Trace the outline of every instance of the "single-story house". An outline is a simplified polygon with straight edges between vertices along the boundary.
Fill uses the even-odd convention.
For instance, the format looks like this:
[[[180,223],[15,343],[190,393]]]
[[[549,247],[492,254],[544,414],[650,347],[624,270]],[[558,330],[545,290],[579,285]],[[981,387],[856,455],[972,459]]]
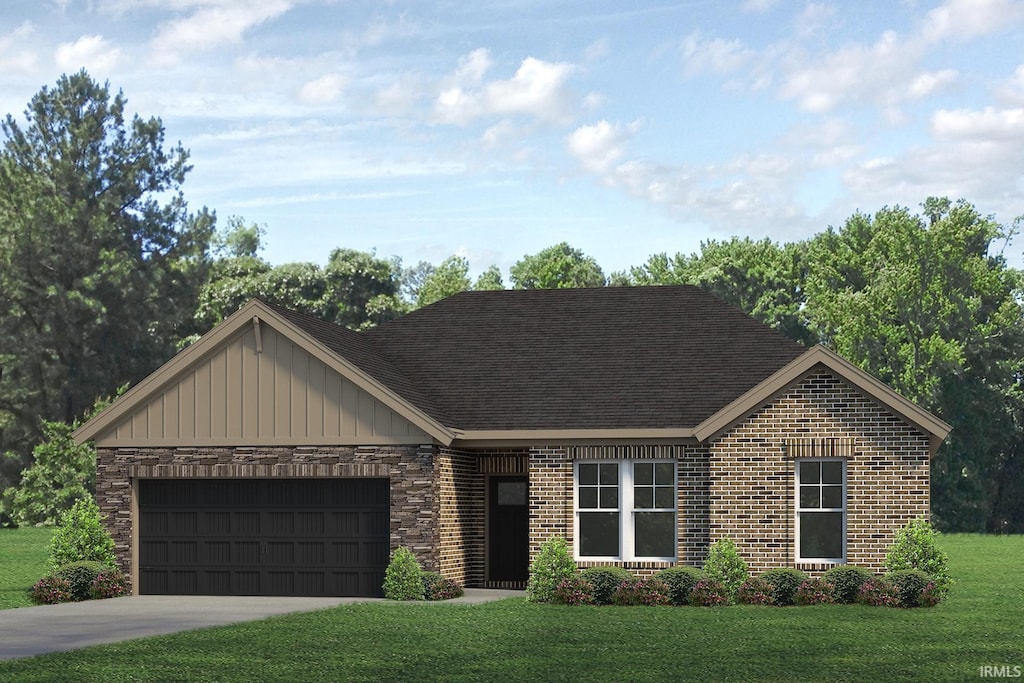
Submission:
[[[842,562],[880,569],[894,531],[912,518],[929,514],[929,463],[950,427],[825,347],[805,348],[697,287],[662,287],[464,292],[367,331],[356,332],[257,300],[251,301],[75,432],[78,442],[92,440],[97,448],[97,500],[136,593],[185,594],[378,595],[391,549],[404,544],[425,567],[472,587],[524,586],[531,556],[554,534],[568,538],[580,567],[612,563],[644,575],[675,564],[700,566],[715,538],[731,536],[753,571],[789,565],[815,573]]]

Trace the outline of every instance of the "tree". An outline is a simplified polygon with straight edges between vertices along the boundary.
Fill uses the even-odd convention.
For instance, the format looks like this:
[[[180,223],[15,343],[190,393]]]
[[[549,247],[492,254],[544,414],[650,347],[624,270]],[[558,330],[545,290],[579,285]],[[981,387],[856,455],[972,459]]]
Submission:
[[[430,262],[420,260],[415,266],[402,268],[400,258],[395,257],[396,271],[400,273],[401,284],[400,289],[403,301],[411,306],[415,305],[424,282],[436,269]]]
[[[215,252],[228,258],[249,257],[256,258],[263,247],[262,239],[266,232],[266,227],[253,223],[247,225],[241,216],[230,216],[227,221],[225,228],[217,232],[213,240],[213,247]]]
[[[207,252],[215,218],[205,210],[190,216],[180,188],[190,168],[187,153],[180,144],[165,150],[163,125],[159,119],[125,118],[126,100],[120,92],[111,98],[108,85],[99,85],[83,71],[60,78],[54,88],[45,87],[30,100],[21,125],[9,114],[1,125],[5,138],[0,154],[0,286],[0,376],[0,451],[13,451],[18,457],[18,471],[27,463],[31,445],[39,440],[42,419],[70,423],[99,397],[123,383],[140,379],[173,352],[175,340],[192,332],[198,289],[209,268]]]
[[[586,256],[581,250],[572,248],[568,243],[562,242],[533,255],[527,255],[511,267],[510,275],[515,289],[541,289],[599,287],[606,286],[606,277],[594,258]]]
[[[473,289],[477,291],[493,291],[505,289],[500,269],[495,265],[491,265],[488,269],[481,273],[474,284]]]
[[[453,295],[470,289],[470,280],[468,276],[469,265],[468,260],[463,257],[453,255],[447,258],[427,276],[417,294],[416,307],[422,307]]]
[[[328,295],[339,308],[332,322],[354,329],[363,329],[397,317],[407,310],[399,298],[401,282],[400,267],[395,262],[379,258],[372,252],[362,252],[350,249],[336,249],[331,252],[325,271]]]
[[[999,520],[1016,513],[1013,529],[1024,530],[1024,520],[1006,504],[1024,494],[1019,478],[1022,404],[1020,380],[1024,373],[1024,312],[1021,305],[1021,275],[1008,267],[996,247],[1011,235],[991,218],[983,217],[970,203],[931,198],[924,203],[925,216],[919,216],[902,207],[884,208],[872,216],[856,213],[839,230],[831,229],[816,236],[807,247],[806,311],[813,333],[835,350],[949,422],[954,428],[936,457],[932,469],[933,515],[937,525],[946,529],[979,531],[1005,527]]]

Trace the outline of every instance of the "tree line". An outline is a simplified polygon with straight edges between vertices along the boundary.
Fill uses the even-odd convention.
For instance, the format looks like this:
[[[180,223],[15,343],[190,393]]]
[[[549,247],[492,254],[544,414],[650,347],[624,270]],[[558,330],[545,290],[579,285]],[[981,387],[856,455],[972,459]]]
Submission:
[[[135,383],[254,296],[354,329],[367,328],[461,291],[506,288],[500,270],[494,265],[472,280],[468,260],[455,254],[437,264],[404,265],[399,259],[343,248],[331,250],[324,266],[312,263],[271,264],[260,255],[264,227],[232,215],[220,227],[214,210],[189,210],[182,188],[191,166],[187,149],[166,144],[160,118],[127,117],[125,97],[81,71],[40,90],[29,103],[21,125],[10,114],[0,124],[5,138],[0,153],[0,454],[0,521],[46,521],[56,499],[66,506],[90,487],[89,455],[71,447],[70,428],[125,385]],[[606,274],[595,259],[564,242],[524,257],[509,269],[510,288],[542,288],[690,284],[700,286],[805,345],[824,343],[955,427],[932,463],[932,505],[935,524],[946,530],[1024,532],[1024,432],[1022,272],[1008,265],[1002,252],[1019,225],[1002,226],[968,202],[928,197],[918,211],[896,206],[858,214],[805,240],[788,243],[742,238],[704,241],[697,253],[657,254],[629,270]]]

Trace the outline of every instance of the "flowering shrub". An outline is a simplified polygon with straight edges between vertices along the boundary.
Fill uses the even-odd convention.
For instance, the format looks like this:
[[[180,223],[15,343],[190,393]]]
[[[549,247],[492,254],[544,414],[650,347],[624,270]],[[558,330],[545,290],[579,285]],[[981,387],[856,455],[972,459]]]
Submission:
[[[561,580],[554,591],[553,602],[574,606],[595,604],[594,587],[590,581],[580,575],[575,575]]]
[[[930,581],[922,591],[918,599],[918,603],[920,607],[932,607],[938,604],[941,599],[941,593],[937,587],[937,585],[934,581]]]
[[[631,582],[636,580],[635,576],[623,568],[614,566],[598,566],[583,570],[581,576],[591,584],[594,604],[601,605],[607,605],[612,603],[612,595],[623,581]]]
[[[922,571],[914,569],[907,569],[890,572],[885,578],[895,587],[899,602],[899,606],[908,608],[921,606],[920,599],[924,591],[930,583],[933,587],[931,593],[934,594],[938,593],[936,581]]]
[[[744,582],[740,587],[737,596],[739,603],[750,605],[773,605],[775,601],[774,594],[774,586],[762,578],[756,577],[751,577]]]
[[[864,605],[894,607],[899,605],[899,596],[895,587],[887,581],[881,578],[873,577],[863,583],[858,593],[857,602]]]
[[[670,590],[668,585],[656,578],[647,578],[634,581],[622,581],[612,596],[612,604],[623,606],[633,606],[637,605],[646,606],[671,605]]]
[[[820,578],[812,578],[803,582],[795,593],[794,600],[796,605],[832,604],[835,602],[834,593],[834,585]]]
[[[799,588],[809,577],[803,572],[794,568],[777,568],[764,571],[759,577],[773,586],[774,604],[781,606],[793,605],[796,593]]]
[[[105,569],[96,576],[91,585],[89,595],[91,599],[101,599],[117,597],[128,595],[129,591],[126,578],[120,570],[116,569]]]
[[[67,579],[70,583],[71,599],[75,601],[82,601],[90,599],[90,593],[93,582],[100,573],[112,568],[102,563],[89,561],[79,561],[70,563],[61,567],[55,571],[54,575]]]
[[[449,578],[444,577],[436,572],[423,572],[421,578],[424,588],[424,595],[426,600],[433,601],[438,601],[447,600],[459,597],[464,594],[463,588],[455,581]]]
[[[688,604],[690,594],[695,584],[700,580],[707,577],[701,570],[687,566],[665,568],[654,576],[669,586],[669,596],[673,605],[679,606]]]
[[[864,582],[874,575],[868,570],[862,567],[851,565],[839,565],[827,570],[821,577],[835,586],[835,596],[836,602],[847,604],[856,602],[859,591]]]
[[[719,606],[724,606],[730,604],[730,599],[731,595],[727,588],[717,579],[706,578],[698,581],[694,586],[689,597],[689,604],[696,606],[704,606],[708,607]]]
[[[66,578],[52,575],[48,575],[39,580],[29,591],[30,599],[37,604],[53,604],[71,601],[72,597],[71,586],[71,582]]]

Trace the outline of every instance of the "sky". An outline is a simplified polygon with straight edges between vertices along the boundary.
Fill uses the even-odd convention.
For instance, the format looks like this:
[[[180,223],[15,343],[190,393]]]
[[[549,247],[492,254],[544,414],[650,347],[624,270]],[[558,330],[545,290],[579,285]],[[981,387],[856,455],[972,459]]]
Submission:
[[[699,252],[701,242],[741,236],[785,242],[808,237],[854,214],[899,204],[917,211],[929,195],[966,199],[1007,227],[1024,211],[1024,0],[911,0],[807,2],[776,0],[647,1],[543,0],[0,0],[0,112],[20,117],[34,93],[81,68],[125,94],[129,111],[163,120],[168,146],[180,140],[195,166],[182,187],[189,205],[266,226],[264,257],[276,264],[293,261],[325,263],[332,248],[345,247],[401,257],[405,265],[463,255],[475,275],[495,263],[505,272],[523,256],[564,241],[595,258],[607,274],[642,264],[654,253]],[[1022,237],[1005,250],[1011,266],[1023,267]]]

